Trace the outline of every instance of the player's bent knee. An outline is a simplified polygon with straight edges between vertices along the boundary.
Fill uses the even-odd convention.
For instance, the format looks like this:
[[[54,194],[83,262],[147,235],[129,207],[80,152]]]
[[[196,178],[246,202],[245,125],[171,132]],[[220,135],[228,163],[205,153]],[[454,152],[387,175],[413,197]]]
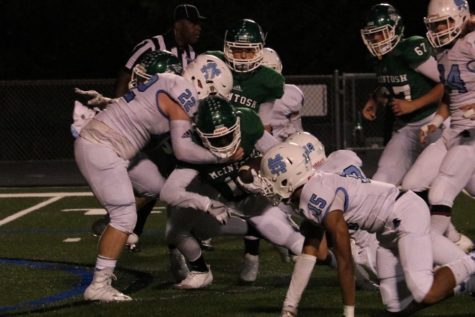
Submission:
[[[110,221],[109,225],[122,232],[132,233],[137,221],[137,213],[135,209],[135,204],[127,208],[118,209],[110,213]]]

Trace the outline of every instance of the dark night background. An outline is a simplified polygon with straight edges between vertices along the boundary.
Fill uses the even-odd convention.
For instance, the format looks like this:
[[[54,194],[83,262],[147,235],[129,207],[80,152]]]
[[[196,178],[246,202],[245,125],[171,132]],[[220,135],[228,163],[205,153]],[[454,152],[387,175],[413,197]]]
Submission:
[[[342,72],[372,72],[365,60],[367,52],[358,33],[366,13],[371,6],[379,1],[333,0],[324,1],[252,0],[231,1],[217,0],[188,1],[140,0],[0,0],[0,34],[1,38],[0,67],[0,80],[96,78],[112,78],[123,65],[135,44],[148,37],[165,32],[171,25],[173,7],[181,3],[191,3],[197,5],[202,15],[208,17],[198,46],[199,50],[222,49],[224,32],[227,25],[240,18],[253,18],[267,31],[267,45],[279,51],[284,64],[284,75],[328,74],[337,69]],[[398,8],[405,21],[407,36],[416,34],[425,35],[423,20],[429,0],[400,0],[390,2]]]

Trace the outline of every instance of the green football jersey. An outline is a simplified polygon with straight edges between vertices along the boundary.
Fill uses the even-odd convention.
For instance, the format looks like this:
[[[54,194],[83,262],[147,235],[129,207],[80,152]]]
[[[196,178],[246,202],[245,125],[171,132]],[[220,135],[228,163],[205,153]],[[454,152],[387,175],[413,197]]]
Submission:
[[[260,156],[260,153],[255,148],[255,144],[264,135],[264,127],[257,113],[250,109],[246,108],[235,108],[240,120],[241,140],[240,145],[243,149],[245,154],[243,159],[235,162],[219,164],[202,164],[193,165],[191,168],[198,170],[201,178],[208,182],[214,187],[228,200],[236,200],[242,198],[246,193],[241,190],[237,183],[236,178],[240,167],[252,158]]]
[[[374,69],[377,76],[378,84],[385,87],[390,92],[390,97],[399,99],[414,100],[424,95],[437,84],[414,69],[430,58],[432,51],[431,46],[425,38],[418,36],[413,36],[408,38],[402,39],[400,43],[380,60],[376,58],[372,58]],[[416,122],[435,112],[439,104],[433,103],[411,113],[398,117],[404,123]]]
[[[248,73],[238,73],[231,70],[233,75],[233,87],[229,99],[234,107],[243,107],[250,108],[257,112],[259,111],[260,104],[269,101],[281,98],[284,92],[284,86],[285,80],[283,76],[274,70],[266,66],[262,65],[253,71]],[[206,53],[214,55],[223,60],[225,60],[223,51],[209,51]]]

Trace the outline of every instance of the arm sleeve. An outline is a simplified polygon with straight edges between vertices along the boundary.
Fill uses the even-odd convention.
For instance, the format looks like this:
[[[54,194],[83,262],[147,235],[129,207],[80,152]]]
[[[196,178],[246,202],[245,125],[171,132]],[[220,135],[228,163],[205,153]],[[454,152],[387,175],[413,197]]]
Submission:
[[[259,110],[259,116],[264,126],[267,125],[271,124],[272,114],[273,101],[269,101],[261,104],[260,103]]]
[[[431,79],[432,81],[436,82],[440,82],[440,77],[439,72],[437,66],[437,61],[432,57],[431,57],[414,69],[416,70],[416,71]]]
[[[180,169],[178,168],[173,171],[167,179],[160,193],[160,199],[171,206],[196,209],[204,211],[207,211],[211,202],[210,198],[186,190],[187,187],[198,174],[198,171],[191,169]]]
[[[191,128],[191,122],[187,120],[172,120],[170,123],[170,132],[172,143],[173,150],[175,155],[177,159],[186,162],[196,164],[217,163],[219,159],[206,149],[193,142],[189,131]]]
[[[270,148],[279,143],[279,142],[276,138],[266,131],[264,131],[264,133],[262,137],[257,141],[255,146],[257,150],[263,154],[267,152]]]

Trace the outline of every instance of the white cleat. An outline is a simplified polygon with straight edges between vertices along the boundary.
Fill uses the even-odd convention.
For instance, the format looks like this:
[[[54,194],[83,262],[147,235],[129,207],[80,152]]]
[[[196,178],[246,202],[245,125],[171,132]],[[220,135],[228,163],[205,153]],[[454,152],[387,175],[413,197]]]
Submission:
[[[175,285],[176,288],[181,289],[199,289],[204,288],[208,286],[212,283],[213,279],[212,273],[209,267],[208,268],[208,272],[191,271],[185,279],[178,284]]]
[[[245,282],[247,283],[254,282],[257,278],[257,276],[259,268],[259,256],[257,255],[252,255],[248,253],[244,254],[243,266],[241,270],[239,278],[241,282]]]
[[[182,281],[187,277],[190,272],[185,259],[182,253],[177,249],[172,249],[174,250],[170,250],[169,256],[170,266],[170,271],[176,283],[178,283]]]
[[[460,239],[456,242],[455,243],[458,247],[466,253],[470,253],[474,248],[475,247],[473,241],[462,233]]]
[[[112,280],[117,278],[114,276],[112,268],[106,268],[101,270],[94,273],[94,277],[92,282],[86,289],[84,293],[84,299],[86,300],[106,302],[110,302],[131,301],[132,299],[131,297],[122,293],[116,289],[111,286]]]

